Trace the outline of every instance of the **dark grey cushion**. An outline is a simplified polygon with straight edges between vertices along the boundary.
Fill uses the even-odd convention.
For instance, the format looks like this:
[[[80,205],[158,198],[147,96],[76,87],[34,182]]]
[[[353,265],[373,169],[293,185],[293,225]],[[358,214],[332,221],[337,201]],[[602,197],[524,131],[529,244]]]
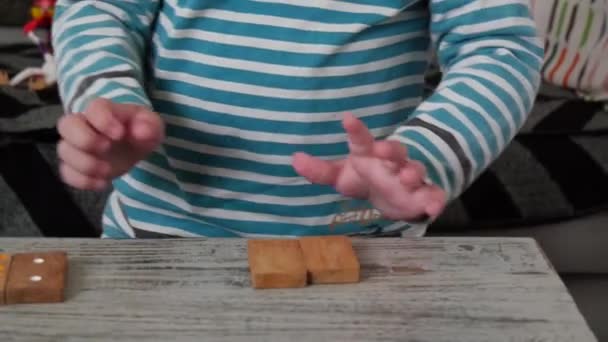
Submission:
[[[5,25],[16,26],[23,25],[29,20],[30,16],[30,9],[32,2],[31,0],[0,0],[0,25]]]

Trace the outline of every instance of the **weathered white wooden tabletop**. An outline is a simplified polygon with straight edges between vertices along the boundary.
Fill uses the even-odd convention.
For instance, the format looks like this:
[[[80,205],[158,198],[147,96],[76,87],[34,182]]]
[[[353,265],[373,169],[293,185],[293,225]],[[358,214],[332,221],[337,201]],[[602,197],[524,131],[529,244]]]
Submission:
[[[245,241],[234,239],[135,240],[131,241],[99,240],[17,239],[0,239],[0,250],[16,252],[64,249],[68,251],[70,268],[66,302],[59,304],[0,306],[0,341],[103,341],[118,340],[175,341],[384,341],[596,341],[566,289],[533,240],[511,239],[432,238],[415,240],[397,238],[353,240],[362,268],[362,283],[350,285],[329,285],[287,290],[255,290],[250,287]]]

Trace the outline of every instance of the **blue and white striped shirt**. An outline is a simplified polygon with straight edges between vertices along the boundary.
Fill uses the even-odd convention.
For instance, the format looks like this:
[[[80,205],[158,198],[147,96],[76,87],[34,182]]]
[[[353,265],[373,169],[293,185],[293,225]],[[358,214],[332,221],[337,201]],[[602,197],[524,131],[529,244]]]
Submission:
[[[90,100],[101,96],[117,102],[147,105],[160,114],[166,125],[166,138],[159,148],[116,181],[103,217],[104,236],[119,238],[159,236],[201,236],[218,237],[285,236],[376,233],[397,230],[406,231],[414,225],[385,220],[365,201],[347,199],[328,186],[314,185],[297,175],[291,165],[291,154],[302,151],[326,159],[344,158],[349,151],[341,120],[347,111],[362,119],[377,139],[396,139],[407,146],[410,157],[425,163],[430,180],[445,189],[450,200],[458,197],[503,150],[527,118],[537,91],[543,50],[526,0],[214,0],[59,0],[53,31],[60,90],[67,112],[82,112]],[[444,76],[435,94],[423,100],[424,74],[434,53]]]

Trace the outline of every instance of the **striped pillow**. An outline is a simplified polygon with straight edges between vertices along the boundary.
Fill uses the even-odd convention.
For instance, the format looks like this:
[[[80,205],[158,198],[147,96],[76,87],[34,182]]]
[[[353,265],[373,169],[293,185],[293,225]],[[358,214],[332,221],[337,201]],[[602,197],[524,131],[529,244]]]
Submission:
[[[591,100],[608,100],[608,0],[531,0],[534,14],[541,34],[545,40],[546,54],[542,71],[544,80],[548,83],[576,91],[582,96]]]

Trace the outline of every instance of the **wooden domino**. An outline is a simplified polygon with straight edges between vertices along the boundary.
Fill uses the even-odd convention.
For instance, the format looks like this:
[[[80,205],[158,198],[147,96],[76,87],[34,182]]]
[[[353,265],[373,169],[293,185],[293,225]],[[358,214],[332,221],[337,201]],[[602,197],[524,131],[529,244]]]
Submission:
[[[253,240],[248,240],[248,256],[252,286],[258,289],[298,288],[307,286],[307,273],[301,249],[298,240],[282,239],[255,239]]]
[[[0,86],[5,86],[10,84],[10,79],[9,75],[6,71],[2,70],[0,70]]]
[[[64,291],[68,266],[67,253],[58,251],[60,252],[30,253],[22,253],[12,255],[5,288],[4,292],[5,304],[48,303],[64,302]]]
[[[0,253],[0,305],[4,305],[6,300],[5,295],[5,291],[8,278],[8,273],[11,261],[11,256],[8,254],[4,254]]]
[[[360,282],[360,265],[352,245],[350,238],[343,236],[327,236],[325,237],[304,237],[299,239],[309,277],[312,284],[329,284],[352,283]]]

